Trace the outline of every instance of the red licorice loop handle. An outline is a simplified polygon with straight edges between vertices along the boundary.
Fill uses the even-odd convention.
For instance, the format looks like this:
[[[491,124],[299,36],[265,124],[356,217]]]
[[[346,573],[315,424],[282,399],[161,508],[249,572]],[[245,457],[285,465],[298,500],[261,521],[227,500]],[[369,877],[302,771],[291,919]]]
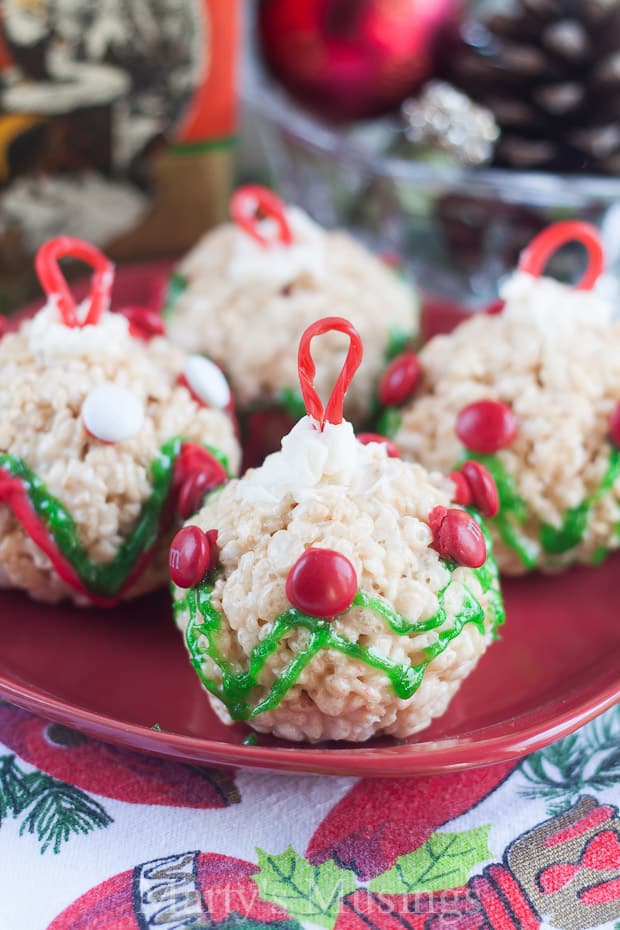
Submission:
[[[585,247],[588,257],[588,264],[582,277],[575,287],[580,290],[591,290],[602,273],[604,266],[604,254],[598,230],[591,224],[580,221],[566,220],[550,225],[534,238],[521,254],[518,269],[536,277],[541,275],[553,253],[569,242],[576,241]]]
[[[229,209],[232,220],[247,234],[264,248],[268,248],[276,241],[285,246],[290,246],[293,242],[293,234],[285,214],[285,204],[277,195],[268,189],[259,185],[250,184],[239,187],[232,196]],[[275,241],[264,235],[258,228],[258,218],[270,218],[277,224],[277,233]]]
[[[104,254],[92,244],[73,237],[59,236],[48,241],[41,246],[36,254],[35,265],[37,276],[47,296],[57,298],[59,308],[64,324],[69,327],[79,327],[97,324],[102,314],[109,306],[111,290],[113,282],[114,266]],[[94,271],[91,284],[90,301],[88,312],[83,320],[78,319],[76,303],[59,265],[59,259],[70,257],[82,261],[91,266]]]
[[[361,338],[354,326],[346,319],[338,317],[328,317],[317,321],[309,326],[301,337],[298,354],[298,371],[301,390],[307,413],[319,422],[322,431],[326,422],[336,425],[342,423],[344,398],[354,376],[362,361],[363,349]],[[314,380],[316,369],[311,353],[311,339],[330,331],[337,331],[349,336],[350,342],[345,361],[325,408],[314,386]]]

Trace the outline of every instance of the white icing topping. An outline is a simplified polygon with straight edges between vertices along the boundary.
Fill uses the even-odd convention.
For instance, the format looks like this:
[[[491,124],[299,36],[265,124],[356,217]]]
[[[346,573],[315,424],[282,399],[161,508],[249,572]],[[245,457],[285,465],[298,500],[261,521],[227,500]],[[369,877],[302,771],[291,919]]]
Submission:
[[[82,327],[68,327],[63,323],[56,299],[52,297],[47,303],[28,324],[28,341],[31,352],[46,365],[60,364],[67,359],[78,357],[96,360],[102,357],[117,358],[126,354],[133,341],[129,331],[129,324],[125,317],[117,313],[103,312],[97,325],[89,325]],[[78,307],[78,317],[82,319],[88,311],[89,301],[85,301]]]
[[[294,238],[291,245],[283,245],[277,239],[277,225],[272,219],[265,219],[258,222],[257,229],[271,241],[269,247],[264,247],[241,229],[236,230],[233,253],[228,269],[228,275],[231,279],[242,282],[263,281],[278,287],[284,286],[303,276],[315,281],[321,281],[326,275],[325,231],[303,211],[295,207],[289,207],[284,211]]]
[[[610,323],[612,318],[612,308],[601,296],[591,291],[581,291],[548,277],[536,277],[524,272],[515,272],[501,288],[501,296],[507,302],[502,312],[508,319],[532,325],[544,336],[553,339],[561,331],[574,330],[582,325],[604,325]]]
[[[228,383],[223,373],[213,361],[201,355],[189,355],[186,360],[184,372],[185,377],[191,389],[198,398],[210,407],[226,408],[230,401],[231,393]]]
[[[144,409],[140,400],[128,389],[109,382],[105,382],[100,384],[89,393],[82,406],[82,417],[85,428],[94,437],[105,442],[120,442],[134,437],[141,430],[144,420]]]
[[[351,486],[355,474],[360,465],[374,457],[372,450],[357,441],[351,423],[344,421],[338,425],[327,423],[321,432],[316,421],[307,416],[299,421],[287,436],[283,437],[281,450],[268,456],[262,466],[249,473],[239,482],[238,492],[242,500],[250,502],[261,501],[273,502],[290,493],[295,501],[299,502],[313,498],[318,485],[324,482],[345,488]]]

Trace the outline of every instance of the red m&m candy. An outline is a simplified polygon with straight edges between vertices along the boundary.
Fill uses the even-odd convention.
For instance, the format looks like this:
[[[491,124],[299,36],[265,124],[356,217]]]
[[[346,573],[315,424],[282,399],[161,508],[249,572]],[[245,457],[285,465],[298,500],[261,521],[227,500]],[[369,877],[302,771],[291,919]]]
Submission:
[[[215,548],[208,537],[199,527],[191,525],[183,528],[177,533],[172,542],[169,552],[169,571],[171,579],[178,587],[186,589],[194,587],[200,583],[212,566],[214,560]]]
[[[420,379],[421,367],[417,355],[411,351],[405,351],[393,360],[383,374],[379,382],[378,395],[381,406],[401,406],[412,397]]]
[[[131,305],[123,308],[117,311],[128,320],[130,333],[133,337],[144,341],[148,341],[156,336],[160,336],[165,334],[165,325],[162,317],[157,311],[144,307]]]
[[[358,433],[356,439],[365,446],[372,443],[379,443],[385,446],[388,457],[401,458],[400,450],[396,443],[381,434],[367,433]]]
[[[454,494],[452,499],[457,503],[463,506],[468,506],[471,502],[471,493],[469,485],[464,476],[460,471],[457,471],[449,473],[448,478],[452,481],[455,486]]]
[[[289,572],[286,583],[286,595],[292,605],[303,613],[322,618],[332,617],[345,611],[351,606],[358,588],[356,572],[350,560],[337,551],[312,547],[306,550],[295,563]]]
[[[511,408],[504,404],[494,400],[486,399],[472,403],[461,409],[457,417],[456,428],[456,434],[468,450],[483,454],[492,454],[512,443],[518,433],[518,421]]]
[[[459,471],[467,484],[469,490],[471,503],[482,515],[489,518],[496,516],[500,508],[499,494],[494,479],[486,467],[478,461],[470,460],[464,463]]]
[[[609,429],[611,440],[616,447],[620,448],[620,402],[618,402],[614,408],[610,417],[609,424]]]
[[[482,531],[476,521],[465,511],[454,508],[448,509],[438,505],[430,513],[428,518],[430,527],[433,534],[433,546],[442,558],[451,559],[464,566],[474,568],[482,567],[486,559],[486,545]]]

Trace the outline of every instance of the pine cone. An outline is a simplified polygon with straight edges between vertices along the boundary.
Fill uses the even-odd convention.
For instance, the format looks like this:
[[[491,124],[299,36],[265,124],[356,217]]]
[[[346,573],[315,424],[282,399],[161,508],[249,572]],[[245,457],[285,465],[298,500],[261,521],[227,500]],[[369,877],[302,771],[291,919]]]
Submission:
[[[450,78],[475,100],[492,111],[501,129],[501,136],[495,148],[495,164],[514,168],[597,174],[620,173],[620,0],[515,0],[508,13],[500,3],[480,21],[468,23],[464,28],[465,47],[456,58]]]

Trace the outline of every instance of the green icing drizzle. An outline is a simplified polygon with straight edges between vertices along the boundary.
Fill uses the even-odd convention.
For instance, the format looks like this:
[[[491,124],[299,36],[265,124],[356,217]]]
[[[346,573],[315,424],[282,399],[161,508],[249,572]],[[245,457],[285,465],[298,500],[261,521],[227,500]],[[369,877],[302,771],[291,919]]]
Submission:
[[[500,501],[500,513],[491,520],[505,545],[514,550],[528,570],[536,567],[541,549],[550,554],[561,554],[577,546],[584,537],[592,508],[605,494],[609,492],[620,475],[620,451],[614,447],[611,452],[609,464],[599,487],[575,507],[567,509],[560,527],[555,527],[545,523],[541,525],[539,532],[539,545],[523,536],[519,531],[519,525],[525,524],[528,518],[527,503],[518,493],[513,477],[508,473],[497,455],[485,455],[468,452],[465,458],[477,460],[486,466],[496,483]],[[593,564],[601,562],[607,550],[601,548],[593,555]]]
[[[306,410],[305,403],[299,391],[289,387],[283,387],[278,394],[278,400],[293,420],[297,421],[306,415]]]
[[[184,441],[182,437],[174,437],[162,446],[150,467],[152,490],[150,497],[144,502],[132,532],[123,542],[112,560],[105,563],[96,563],[90,560],[82,546],[74,519],[62,502],[48,491],[43,481],[20,459],[8,454],[0,454],[0,467],[22,482],[34,511],[43,522],[52,537],[57,548],[73,567],[85,588],[92,594],[105,597],[111,597],[117,594],[136,566],[142,554],[151,549],[157,541],[162,514],[167,500],[173,475],[174,465]],[[209,446],[205,446],[218,460],[230,475],[228,460],[221,451]]]
[[[378,433],[393,440],[400,429],[402,422],[402,414],[400,408],[392,407],[386,407],[381,413],[378,419],[376,428]]]
[[[612,489],[615,482],[620,476],[620,450],[613,446],[607,469],[598,488],[584,499],[582,503],[573,508],[566,510],[561,527],[556,528],[548,524],[542,524],[540,531],[540,539],[542,548],[548,553],[557,554],[563,553],[577,545],[584,536],[593,506],[606,494]]]
[[[388,363],[404,351],[411,346],[414,340],[412,334],[397,326],[394,326],[389,329],[387,345],[385,351],[385,359]]]
[[[399,663],[371,647],[352,642],[337,631],[331,621],[310,616],[292,607],[283,612],[273,620],[266,635],[251,651],[245,668],[240,668],[227,660],[218,647],[218,633],[222,630],[223,617],[213,606],[211,599],[215,579],[207,578],[196,588],[189,591],[173,605],[175,614],[187,611],[189,616],[185,637],[192,664],[205,688],[222,700],[234,720],[246,720],[277,707],[286,693],[298,680],[303,670],[319,651],[328,647],[385,673],[395,694],[402,699],[410,698],[420,686],[425,671],[430,662],[445,650],[451,640],[458,636],[466,623],[473,623],[484,633],[485,612],[479,602],[466,587],[462,608],[451,627],[438,630],[446,621],[444,598],[450,583],[438,594],[439,608],[433,616],[425,620],[412,623],[396,611],[383,599],[358,590],[352,605],[369,609],[384,619],[388,627],[400,635],[407,636],[438,629],[436,643],[423,650],[424,658],[417,665]],[[304,629],[307,633],[306,645],[297,652],[289,664],[277,677],[267,695],[257,703],[252,703],[252,691],[257,687],[266,662],[289,632],[295,629]],[[497,569],[491,556],[482,568],[475,572],[485,592],[490,591],[497,577]],[[493,589],[489,602],[494,632],[503,619],[501,594]],[[203,664],[208,656],[221,672],[221,683],[205,674]]]
[[[173,272],[170,277],[168,282],[162,314],[165,319],[169,319],[174,309],[175,304],[181,295],[187,288],[189,282],[185,276],[178,272]]]

